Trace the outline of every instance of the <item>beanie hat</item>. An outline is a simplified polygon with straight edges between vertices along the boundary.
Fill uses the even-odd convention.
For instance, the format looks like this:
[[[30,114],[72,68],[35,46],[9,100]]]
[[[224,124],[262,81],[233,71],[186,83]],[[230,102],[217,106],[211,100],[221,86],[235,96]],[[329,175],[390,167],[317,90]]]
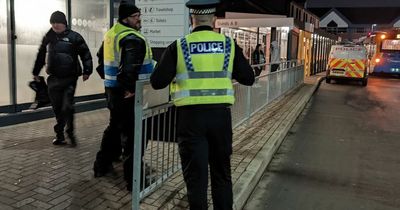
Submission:
[[[119,20],[125,19],[126,18],[135,13],[140,12],[140,9],[134,5],[134,4],[124,0],[123,0],[120,2],[119,9]]]
[[[60,11],[57,11],[53,12],[50,18],[50,23],[61,23],[67,25],[67,22],[66,17],[64,13]]]

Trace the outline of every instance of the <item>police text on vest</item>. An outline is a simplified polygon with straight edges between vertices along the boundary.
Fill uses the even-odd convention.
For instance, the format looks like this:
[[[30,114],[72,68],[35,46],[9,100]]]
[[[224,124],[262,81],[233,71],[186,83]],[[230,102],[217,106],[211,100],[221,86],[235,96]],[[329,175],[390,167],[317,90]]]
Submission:
[[[224,46],[223,42],[195,42],[189,44],[190,48],[190,54],[197,54],[220,53],[224,53]]]

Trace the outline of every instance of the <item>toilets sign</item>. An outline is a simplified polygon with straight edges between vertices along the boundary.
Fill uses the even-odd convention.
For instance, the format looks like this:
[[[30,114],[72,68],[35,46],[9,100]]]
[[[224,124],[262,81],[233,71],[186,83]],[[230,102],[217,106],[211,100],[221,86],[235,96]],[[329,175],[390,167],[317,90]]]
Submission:
[[[167,46],[177,39],[189,33],[189,16],[188,10],[185,6],[186,0],[135,0],[136,4],[141,10],[142,29],[141,30],[142,34],[146,37],[151,47],[163,48]]]

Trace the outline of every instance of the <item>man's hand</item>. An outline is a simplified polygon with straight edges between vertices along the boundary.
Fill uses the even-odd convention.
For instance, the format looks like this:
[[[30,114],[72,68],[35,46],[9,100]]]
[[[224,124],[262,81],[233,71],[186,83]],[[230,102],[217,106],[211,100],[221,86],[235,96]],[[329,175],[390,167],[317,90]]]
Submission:
[[[40,82],[40,77],[38,75],[34,75],[33,77],[34,81],[39,82]]]
[[[83,74],[82,77],[83,82],[84,81],[88,80],[90,75]]]
[[[135,94],[136,93],[132,93],[128,91],[125,91],[124,98],[127,98],[125,99],[133,97]]]

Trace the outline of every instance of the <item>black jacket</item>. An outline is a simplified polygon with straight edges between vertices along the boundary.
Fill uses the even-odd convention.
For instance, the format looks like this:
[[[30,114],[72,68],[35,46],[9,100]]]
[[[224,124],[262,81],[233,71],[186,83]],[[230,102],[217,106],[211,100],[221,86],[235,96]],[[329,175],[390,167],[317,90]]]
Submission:
[[[170,84],[173,80],[176,74],[177,58],[177,46],[176,41],[167,47],[162,56],[160,61],[157,64],[150,78],[151,86],[156,89],[160,89],[164,88]],[[252,85],[254,82],[254,73],[251,67],[243,55],[242,50],[235,42],[235,53],[234,57],[233,66],[232,78],[236,80],[240,83],[244,85]],[[208,26],[199,26],[194,29],[193,32],[197,31],[206,30],[214,30]]]
[[[252,64],[261,64],[265,63],[265,56],[263,51],[261,50],[255,50],[254,52],[253,50],[252,59]]]
[[[146,45],[144,40],[140,38],[133,34],[131,34],[121,39],[119,43],[121,51],[121,60],[119,66],[119,71],[117,75],[117,80],[122,90],[127,91],[134,93],[135,92],[136,82],[138,78],[139,73],[143,63],[146,51]],[[96,69],[100,77],[104,80],[104,68],[103,43],[97,53],[98,59],[98,66]]]
[[[32,74],[37,76],[46,62],[46,52],[47,54],[47,69],[46,71],[49,75],[53,75],[60,78],[69,77],[77,77],[83,74],[90,75],[93,69],[92,57],[83,37],[78,33],[68,29],[64,32],[60,34],[55,33],[51,28],[43,38],[42,42],[39,49]],[[83,65],[83,71],[78,58],[79,55]]]

